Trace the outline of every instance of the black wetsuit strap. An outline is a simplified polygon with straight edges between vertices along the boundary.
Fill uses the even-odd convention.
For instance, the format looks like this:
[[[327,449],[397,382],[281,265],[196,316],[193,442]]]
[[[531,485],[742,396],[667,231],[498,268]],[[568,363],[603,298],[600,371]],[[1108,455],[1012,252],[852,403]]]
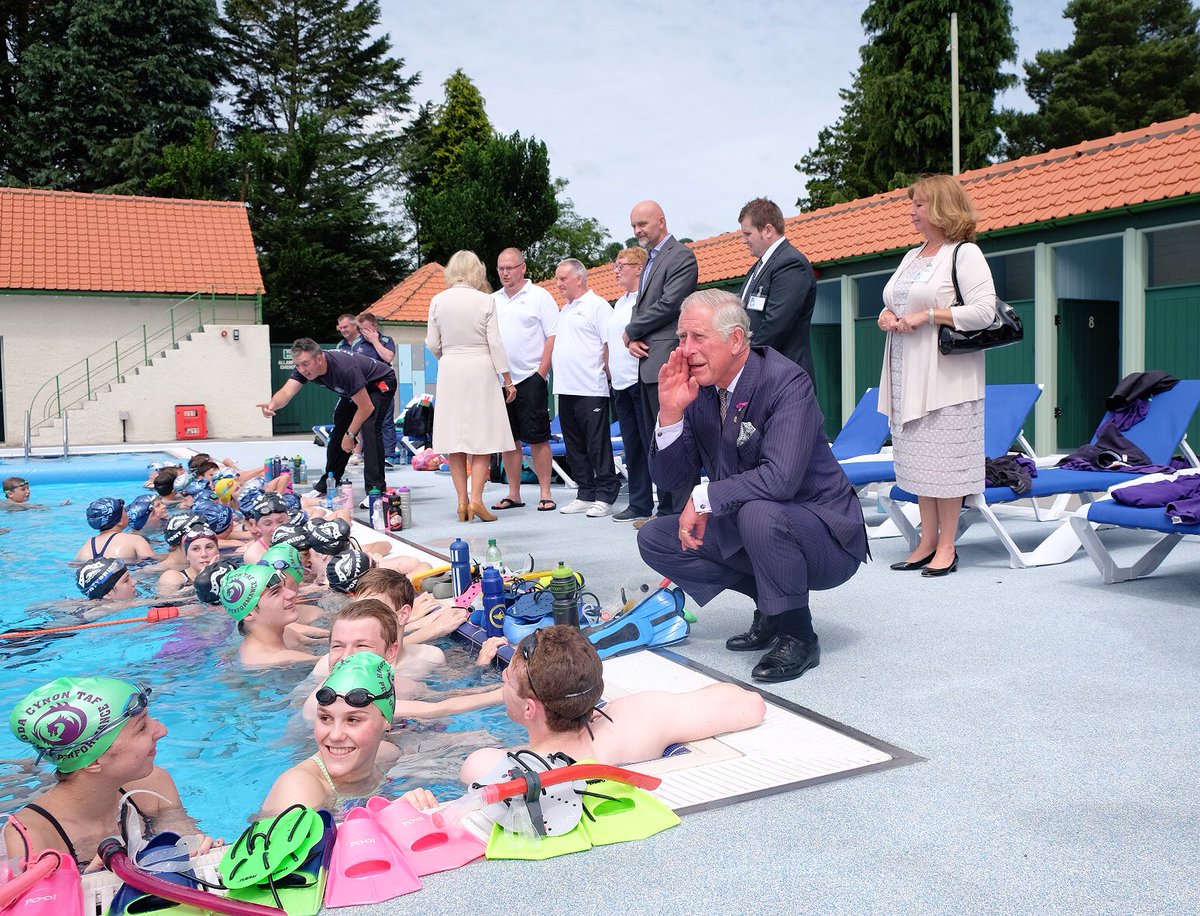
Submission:
[[[62,839],[66,847],[65,851],[83,868],[88,864],[80,861],[74,846],[57,818],[41,806],[34,803],[30,803],[25,806],[26,811],[33,811],[43,817],[54,829]]]

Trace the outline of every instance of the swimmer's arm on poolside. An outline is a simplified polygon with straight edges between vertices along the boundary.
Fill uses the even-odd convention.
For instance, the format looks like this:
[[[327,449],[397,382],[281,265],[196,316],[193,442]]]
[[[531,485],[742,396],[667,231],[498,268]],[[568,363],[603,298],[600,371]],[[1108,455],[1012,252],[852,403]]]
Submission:
[[[265,417],[270,418],[290,402],[302,387],[301,383],[289,378],[279,390],[273,394],[268,402],[256,404],[260,409]]]
[[[326,807],[329,801],[328,786],[309,770],[304,762],[286,771],[277,778],[262,806],[259,817],[273,817],[292,804],[303,804],[313,808]]]
[[[495,657],[499,648],[506,644],[507,640],[502,636],[493,636],[485,640],[479,651],[476,661],[476,666],[486,666],[491,664]]]
[[[498,687],[485,692],[463,695],[436,701],[420,701],[416,700],[398,701],[394,716],[397,719],[417,719],[438,718],[492,706],[503,704],[502,688]]]
[[[469,616],[469,610],[461,608],[449,607],[443,607],[432,614],[421,619],[414,625],[410,622],[411,630],[406,627],[405,636],[405,642],[416,644],[428,642],[449,634],[458,628]]]

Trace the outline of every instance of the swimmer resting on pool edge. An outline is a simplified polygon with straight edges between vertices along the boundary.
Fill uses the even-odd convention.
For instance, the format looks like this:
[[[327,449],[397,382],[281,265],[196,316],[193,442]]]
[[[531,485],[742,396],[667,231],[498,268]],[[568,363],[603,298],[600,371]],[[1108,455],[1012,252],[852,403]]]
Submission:
[[[273,816],[296,803],[333,811],[339,820],[349,808],[362,804],[380,789],[387,769],[400,757],[397,747],[383,740],[395,715],[394,671],[384,658],[366,651],[347,656],[337,663],[315,695],[317,712],[313,730],[318,752],[278,776],[263,804],[260,817]],[[414,789],[402,796],[419,808],[429,808],[437,802],[426,789]]]
[[[95,850],[104,838],[117,834],[119,809],[127,793],[147,788],[164,798],[142,792],[129,799],[156,833],[167,830],[184,835],[199,835],[195,821],[187,815],[172,777],[154,762],[156,743],[168,733],[164,725],[147,713],[151,689],[109,677],[61,677],[31,692],[13,708],[9,724],[14,735],[57,766],[56,781],[47,791],[16,814],[29,837],[31,859],[44,849],[61,849],[74,857],[81,871],[102,868]],[[3,835],[9,852],[23,848],[18,831],[10,824]],[[223,843],[203,835],[197,855]]]
[[[647,691],[620,696],[597,708],[604,690],[603,665],[590,641],[575,627],[557,625],[534,631],[520,642],[504,675],[503,696],[508,717],[529,731],[528,747],[544,756],[560,751],[575,759],[614,765],[627,765],[660,757],[668,746],[751,728],[762,722],[766,709],[761,695],[732,684],[719,683],[683,693]],[[459,777],[468,785],[486,778],[510,749],[484,748],[473,752],[462,766]]]

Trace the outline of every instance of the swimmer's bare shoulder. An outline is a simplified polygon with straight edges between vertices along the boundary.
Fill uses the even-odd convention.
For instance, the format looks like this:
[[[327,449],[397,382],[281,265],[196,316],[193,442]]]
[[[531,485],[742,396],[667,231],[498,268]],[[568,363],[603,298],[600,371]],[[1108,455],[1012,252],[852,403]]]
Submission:
[[[286,771],[277,778],[263,804],[260,816],[265,817],[273,816],[293,804],[304,804],[313,808],[329,808],[333,800],[327,783],[323,778],[314,760],[310,757]]]

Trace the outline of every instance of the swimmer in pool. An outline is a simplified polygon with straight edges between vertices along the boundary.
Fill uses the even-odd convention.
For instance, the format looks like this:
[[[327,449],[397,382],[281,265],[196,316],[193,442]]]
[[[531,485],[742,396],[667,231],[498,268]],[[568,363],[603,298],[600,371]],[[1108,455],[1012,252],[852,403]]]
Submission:
[[[120,833],[117,817],[126,797],[155,832],[172,831],[184,835],[201,835],[196,823],[184,810],[175,782],[168,772],[154,763],[156,744],[168,733],[164,725],[147,713],[151,689],[109,677],[61,677],[29,693],[11,712],[10,727],[15,737],[31,746],[56,767],[55,780],[48,790],[15,814],[29,838],[31,859],[45,849],[60,849],[73,857],[82,872],[102,868],[95,850],[104,838]],[[10,852],[23,849],[23,840],[12,823],[5,830],[4,839]],[[203,835],[199,853],[206,852],[219,842]]]
[[[190,512],[201,516],[209,527],[217,534],[219,547],[242,548],[253,536],[240,524],[231,508],[211,499],[202,497],[195,500]]]
[[[127,505],[126,510],[129,517],[131,530],[147,537],[150,533],[162,531],[169,517],[167,508],[162,498],[156,495],[142,494],[137,497]]]
[[[2,486],[5,498],[0,504],[0,510],[13,511],[43,510],[51,507],[29,502],[31,491],[29,482],[20,477],[9,477],[3,481]],[[63,506],[72,504],[68,498],[56,505]]]
[[[300,602],[300,593],[302,588],[304,569],[300,553],[293,547],[285,543],[271,546],[254,565],[269,567],[287,573],[294,582],[293,588],[297,591],[297,602],[294,607],[299,624],[312,624],[326,614],[320,605],[309,602],[322,590],[310,587],[303,589],[307,594],[308,601]],[[322,638],[317,641],[324,643],[327,637],[327,631],[319,630]],[[310,648],[310,642],[306,639],[303,648]]]
[[[210,528],[197,526],[189,528],[183,538],[182,545],[188,565],[182,569],[169,569],[160,576],[156,588],[156,593],[161,596],[175,595],[182,590],[193,588],[195,579],[205,568],[219,559],[220,555],[216,534]]]
[[[238,653],[242,666],[254,668],[316,662],[320,656],[299,650],[300,641],[292,634],[297,632],[310,635],[314,638],[328,637],[329,632],[297,623],[295,582],[286,572],[262,565],[249,565],[228,574],[222,580],[220,591],[221,603],[236,622],[238,631],[243,637]]]
[[[557,625],[532,632],[520,642],[504,675],[504,702],[509,718],[529,730],[527,747],[544,756],[560,751],[577,760],[593,760],[604,764],[625,765],[658,758],[671,745],[756,727],[766,714],[762,696],[732,684],[718,683],[687,692],[646,691],[620,696],[598,707],[604,690],[603,665],[592,643],[575,627]],[[462,766],[459,777],[468,785],[485,779],[511,749],[485,748],[473,752]]]
[[[187,567],[187,560],[183,550],[183,539],[189,530],[196,527],[206,528],[207,524],[201,516],[188,513],[181,513],[170,517],[164,527],[164,540],[168,548],[168,554],[157,564],[157,568],[167,569],[172,568],[179,569]]]
[[[81,593],[90,600],[104,602],[107,606],[127,605],[134,602],[139,598],[136,584],[123,561],[118,559],[101,557],[87,562],[76,573],[76,583]]]
[[[393,687],[395,715],[399,720],[438,718],[496,705],[502,703],[502,687],[433,700],[418,700],[411,697],[425,689],[417,681],[399,672],[405,650],[395,613],[381,601],[368,598],[354,601],[344,607],[335,618],[331,629],[329,655],[314,667],[313,676],[319,678],[332,671],[339,661],[361,652],[372,653],[386,659],[394,673]],[[304,715],[311,720],[319,711],[319,691],[315,691],[304,705]],[[489,663],[496,650],[492,647],[490,656],[480,663]],[[480,659],[484,657],[486,650],[481,650]]]
[[[250,504],[246,513],[254,539],[247,543],[243,551],[244,562],[248,564],[257,562],[271,545],[271,536],[276,528],[288,522],[289,508],[280,494],[268,493],[260,493]]]
[[[74,558],[75,562],[83,562],[104,557],[136,561],[156,558],[155,552],[144,536],[123,530],[130,524],[123,499],[104,497],[93,501],[86,510],[87,523],[99,533],[89,539],[78,551]]]
[[[397,747],[383,740],[391,728],[395,710],[393,671],[385,659],[369,652],[360,652],[337,663],[315,694],[314,736],[318,752],[278,777],[263,804],[260,817],[271,817],[295,803],[331,810],[339,817],[377,793],[385,778],[386,771],[400,757]],[[402,796],[421,809],[437,803],[425,789],[416,789]]]
[[[418,660],[429,665],[439,665],[445,662],[444,653],[438,648],[424,644],[447,635],[457,629],[470,616],[467,609],[443,605],[429,593],[417,593],[408,577],[394,570],[378,567],[365,572],[359,579],[353,596],[357,598],[375,598],[382,601],[396,614],[406,649],[404,655],[406,663]],[[415,673],[411,668],[406,673]]]

